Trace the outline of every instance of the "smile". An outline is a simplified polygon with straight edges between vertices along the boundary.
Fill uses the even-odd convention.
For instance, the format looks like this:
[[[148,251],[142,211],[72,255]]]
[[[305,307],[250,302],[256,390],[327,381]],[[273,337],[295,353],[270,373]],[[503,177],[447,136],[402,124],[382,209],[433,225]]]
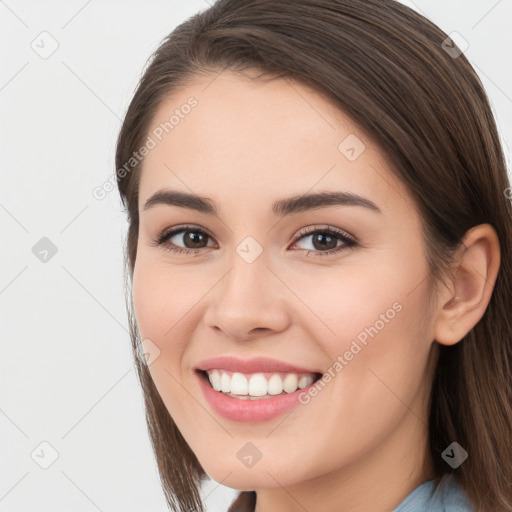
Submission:
[[[199,387],[211,410],[214,414],[228,420],[235,422],[257,423],[274,419],[290,411],[301,404],[299,398],[301,393],[306,393],[323,376],[322,372],[313,371],[278,361],[261,358],[254,359],[247,361],[229,357],[222,357],[208,360],[197,366],[194,371]]]
[[[299,389],[303,389],[312,384],[319,376],[314,373],[301,373],[271,372],[246,374],[238,372],[233,372],[222,369],[212,369],[205,372],[212,387],[216,391],[221,392],[225,395],[234,398],[245,400],[251,400],[268,399],[273,396],[292,393]]]

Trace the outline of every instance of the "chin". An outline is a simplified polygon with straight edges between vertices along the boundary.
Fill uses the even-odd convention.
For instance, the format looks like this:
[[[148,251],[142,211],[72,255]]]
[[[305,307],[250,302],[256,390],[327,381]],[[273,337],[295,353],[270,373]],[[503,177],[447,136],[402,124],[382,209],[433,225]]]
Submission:
[[[202,466],[209,477],[227,487],[241,491],[250,491],[262,488],[272,488],[291,485],[308,478],[307,474],[302,474],[296,471],[290,472],[290,463],[286,461],[284,467],[280,465],[265,464],[262,459],[251,467],[245,467],[237,458],[230,464],[226,463],[218,464],[218,460],[214,461],[210,461]]]

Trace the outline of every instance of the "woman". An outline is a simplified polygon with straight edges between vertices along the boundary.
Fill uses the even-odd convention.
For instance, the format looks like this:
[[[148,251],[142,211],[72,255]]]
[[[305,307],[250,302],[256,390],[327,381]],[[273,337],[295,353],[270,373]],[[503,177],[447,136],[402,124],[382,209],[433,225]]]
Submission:
[[[407,7],[390,0],[221,0],[174,29],[155,53],[138,86],[119,135],[116,157],[118,185],[129,219],[126,253],[132,345],[145,399],[149,430],[166,498],[173,511],[203,510],[199,486],[207,476],[241,492],[230,511],[367,511],[454,510],[512,511],[512,473],[511,320],[512,286],[510,185],[496,127],[483,86],[462,52],[439,28]]]

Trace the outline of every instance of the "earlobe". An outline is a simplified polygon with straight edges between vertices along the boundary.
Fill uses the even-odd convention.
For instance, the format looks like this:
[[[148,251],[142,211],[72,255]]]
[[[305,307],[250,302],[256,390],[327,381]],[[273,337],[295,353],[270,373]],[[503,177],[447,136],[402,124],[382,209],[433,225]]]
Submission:
[[[466,234],[463,240],[463,251],[457,262],[452,285],[446,292],[440,296],[440,304],[434,328],[435,340],[439,343],[445,345],[453,345],[463,339],[466,335],[478,322],[483,316],[491,298],[500,264],[500,249],[499,240],[495,230],[490,224],[481,224],[470,229]]]

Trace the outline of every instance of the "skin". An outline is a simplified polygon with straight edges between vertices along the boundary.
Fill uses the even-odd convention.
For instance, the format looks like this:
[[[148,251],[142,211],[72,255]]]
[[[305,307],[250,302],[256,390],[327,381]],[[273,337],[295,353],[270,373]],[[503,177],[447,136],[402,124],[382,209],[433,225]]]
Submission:
[[[160,351],[149,370],[169,412],[207,474],[222,484],[240,490],[257,490],[257,511],[391,511],[419,484],[433,477],[427,449],[428,399],[436,356],[436,343],[455,344],[483,317],[499,267],[499,242],[491,225],[476,226],[466,236],[454,276],[428,306],[431,293],[418,213],[406,188],[394,176],[384,153],[352,120],[309,87],[282,78],[265,84],[225,71],[219,75],[205,76],[176,92],[159,106],[152,125],[158,126],[193,95],[199,103],[144,159],[139,192],[140,226],[133,284],[135,314],[142,339],[149,339]],[[307,405],[296,406],[290,414],[260,423],[237,423],[214,414],[199,387],[192,369],[203,359],[226,354],[244,358],[263,356],[326,372],[365,328],[371,326],[397,301],[402,308]],[[381,210],[381,214],[358,206],[332,206],[276,218],[270,208],[276,199],[318,191],[350,191],[372,200]],[[151,243],[163,229],[189,223],[212,234],[196,254],[176,254]],[[154,192],[164,187],[208,197],[220,208],[218,217],[176,206],[156,205],[144,211],[144,203]],[[345,247],[336,254],[322,255],[311,235],[293,242],[305,227],[330,225],[346,232],[358,240],[357,248]],[[355,134],[367,147],[355,161],[349,160],[337,147],[349,134]],[[254,238],[264,251],[253,263],[246,262],[235,250],[248,235]],[[249,441],[261,452],[261,459],[250,468],[241,463],[236,454]],[[178,247],[187,248],[181,233],[171,239]],[[462,298],[453,305],[450,301],[456,295]]]

